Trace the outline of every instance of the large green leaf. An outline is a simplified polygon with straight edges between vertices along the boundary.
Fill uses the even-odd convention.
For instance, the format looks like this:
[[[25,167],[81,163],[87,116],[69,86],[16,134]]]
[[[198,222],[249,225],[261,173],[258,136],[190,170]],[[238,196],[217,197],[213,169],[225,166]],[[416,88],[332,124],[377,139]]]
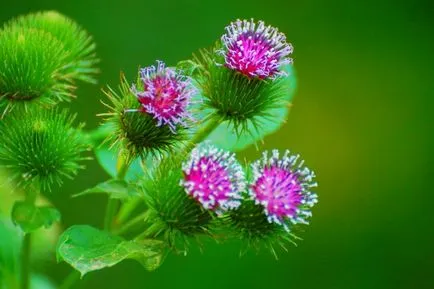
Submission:
[[[248,124],[248,129],[240,135],[236,135],[234,128],[225,121],[221,124],[206,138],[221,148],[233,151],[241,151],[250,145],[262,140],[265,136],[276,132],[285,122],[289,113],[289,106],[282,106],[282,107],[271,110],[269,114],[273,117],[266,118],[262,117],[259,122],[260,127],[259,131],[253,124]],[[286,80],[288,89],[285,100],[290,103],[295,93],[296,87],[296,76],[292,65],[287,65],[283,68],[288,74]]]
[[[134,240],[128,241],[122,238],[86,225],[75,225],[66,230],[62,235],[59,240],[57,248],[57,255],[58,261],[65,261],[82,274],[82,276],[89,272],[113,266],[126,259],[132,259],[136,260],[143,265],[146,270],[154,270],[161,265],[163,258],[163,242],[156,240]]]
[[[77,197],[89,194],[100,193],[104,193],[108,194],[110,198],[117,199],[130,199],[139,196],[139,193],[136,186],[128,183],[128,182],[121,180],[112,179],[105,182],[99,184],[92,188],[86,190],[80,193],[74,195],[73,197]]]
[[[33,204],[28,203],[23,201],[16,201],[12,209],[12,219],[15,224],[19,225],[22,230],[27,233],[33,232],[42,227],[48,228],[54,223],[60,221],[61,217],[60,213],[57,209],[50,207],[45,206],[41,207],[38,207]]]

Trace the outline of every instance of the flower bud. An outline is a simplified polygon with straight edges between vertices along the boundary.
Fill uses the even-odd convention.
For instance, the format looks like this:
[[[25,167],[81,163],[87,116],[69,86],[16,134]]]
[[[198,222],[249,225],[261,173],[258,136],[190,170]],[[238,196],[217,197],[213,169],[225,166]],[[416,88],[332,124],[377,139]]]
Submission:
[[[292,46],[286,42],[286,37],[275,28],[266,25],[261,21],[257,22],[238,20],[226,27],[226,34],[222,36],[221,41],[214,49],[201,51],[200,55],[195,60],[198,66],[197,79],[205,99],[204,103],[206,107],[213,109],[220,117],[232,124],[238,133],[249,129],[249,124],[253,124],[257,129],[261,129],[261,123],[266,119],[278,117],[272,114],[273,109],[280,108],[288,105],[289,84],[285,79],[287,75],[284,67],[293,61],[287,57],[292,51]]]
[[[64,73],[69,80],[74,80],[78,79],[84,81],[93,83],[96,82],[94,76],[99,70],[93,67],[99,61],[96,57],[95,50],[96,46],[91,36],[73,20],[55,11],[43,11],[24,15],[11,20],[5,24],[5,27],[19,27],[25,29],[37,29],[49,33],[61,43],[67,55],[63,60],[62,66],[65,68]]]
[[[36,102],[45,105],[53,105],[60,101],[68,100],[72,95],[70,92],[72,88],[66,81],[64,73],[62,69],[66,55],[63,44],[60,42],[49,33],[40,30],[15,27],[7,27],[0,32],[0,115],[4,115],[16,105],[28,106],[28,104]]]
[[[0,166],[5,168],[16,185],[25,187],[36,181],[40,186],[42,190],[51,190],[53,184],[61,185],[64,178],[68,178],[72,179],[77,173],[79,169],[83,168],[80,162],[85,159],[81,154],[89,148],[80,140],[79,130],[73,127],[73,123],[75,116],[70,116],[66,110],[61,111],[57,109],[49,110],[44,110],[35,108],[25,110],[17,109],[0,122],[0,130],[2,137],[0,144]]]

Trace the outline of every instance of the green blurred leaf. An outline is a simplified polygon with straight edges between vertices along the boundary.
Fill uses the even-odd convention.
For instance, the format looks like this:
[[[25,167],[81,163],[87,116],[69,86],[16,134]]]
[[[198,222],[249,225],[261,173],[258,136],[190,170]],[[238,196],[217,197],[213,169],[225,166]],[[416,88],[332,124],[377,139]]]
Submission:
[[[55,289],[56,287],[51,281],[50,279],[45,276],[37,274],[32,274],[31,277],[31,281],[30,288],[33,289]]]
[[[255,126],[250,123],[247,130],[251,133],[242,133],[241,135],[237,136],[233,127],[226,122],[221,124],[206,138],[211,141],[216,145],[224,149],[235,151],[241,151],[250,145],[262,140],[265,136],[273,133],[279,129],[285,122],[289,113],[289,107],[284,106],[270,111],[271,117],[267,118],[263,117],[260,120],[260,128],[259,132]],[[285,78],[288,91],[285,99],[290,103],[294,95],[296,88],[296,76],[292,65],[285,65],[284,69],[289,75]],[[200,120],[209,112],[201,111]]]
[[[54,223],[60,221],[61,217],[60,213],[57,209],[50,207],[38,207],[32,204],[22,201],[16,201],[12,209],[12,219],[15,224],[19,225],[24,232],[29,233],[34,231],[42,227],[48,228]]]
[[[128,241],[122,238],[86,225],[76,225],[71,227],[63,233],[59,240],[57,248],[57,257],[58,261],[64,261],[80,272],[82,276],[89,272],[113,266],[126,259],[132,259],[136,260],[143,265],[146,270],[154,270],[161,265],[163,258],[163,242],[156,240],[134,240]]]
[[[111,180],[101,183],[92,188],[86,190],[80,193],[74,195],[73,197],[77,197],[89,194],[100,193],[104,193],[108,194],[110,198],[117,199],[127,199],[135,197],[139,195],[139,193],[135,185],[130,184],[125,181],[121,180],[111,179]]]

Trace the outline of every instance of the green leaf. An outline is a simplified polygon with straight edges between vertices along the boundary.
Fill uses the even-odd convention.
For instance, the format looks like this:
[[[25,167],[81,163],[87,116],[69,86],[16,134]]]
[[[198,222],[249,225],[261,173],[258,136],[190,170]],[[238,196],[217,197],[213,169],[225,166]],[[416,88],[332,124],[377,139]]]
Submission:
[[[253,125],[249,123],[247,131],[251,134],[243,133],[237,137],[232,125],[228,125],[226,121],[220,125],[209,135],[208,139],[221,148],[233,151],[240,151],[252,144],[262,140],[265,136],[276,132],[285,122],[289,113],[289,107],[283,107],[274,109],[269,113],[273,116],[269,118],[262,118],[260,123],[261,127],[259,133]],[[292,65],[285,65],[284,70],[289,74],[286,78],[287,84],[289,88],[286,97],[287,102],[291,102],[296,90],[296,76]]]
[[[48,228],[54,223],[60,221],[61,217],[60,213],[57,209],[50,207],[36,207],[35,205],[22,201],[16,201],[12,209],[12,218],[13,222],[21,228],[24,232],[29,233],[37,230],[42,227]]]
[[[128,241],[122,238],[86,225],[75,225],[66,230],[60,237],[57,248],[57,257],[58,261],[65,261],[78,271],[83,276],[89,272],[113,266],[126,259],[132,259],[136,260],[144,266],[149,271],[157,269],[161,264],[163,260],[163,242],[156,240],[134,240]]]
[[[101,183],[92,188],[86,190],[80,193],[74,195],[73,197],[77,197],[89,194],[100,193],[104,193],[108,194],[110,198],[117,199],[127,199],[135,197],[139,195],[139,193],[135,185],[130,184],[125,181],[121,180],[111,179],[111,180]]]

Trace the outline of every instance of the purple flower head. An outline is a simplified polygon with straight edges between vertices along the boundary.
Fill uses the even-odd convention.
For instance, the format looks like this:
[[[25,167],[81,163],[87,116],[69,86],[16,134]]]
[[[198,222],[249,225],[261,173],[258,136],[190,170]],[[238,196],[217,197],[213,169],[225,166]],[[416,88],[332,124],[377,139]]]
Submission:
[[[310,208],[317,202],[317,195],[311,192],[310,188],[318,186],[313,180],[315,176],[314,172],[303,166],[304,161],[298,162],[299,155],[290,155],[288,149],[281,159],[277,150],[273,150],[270,158],[267,152],[263,152],[263,158],[252,164],[253,174],[253,180],[250,186],[249,192],[252,199],[258,204],[263,206],[269,222],[273,222],[283,226],[285,230],[289,231],[288,223],[296,224],[301,223],[307,224],[306,218],[311,216]]]
[[[283,64],[291,63],[293,60],[287,57],[293,50],[291,44],[287,43],[285,35],[276,28],[270,26],[266,26],[262,20],[256,23],[252,20],[237,20],[226,27],[226,34],[222,36],[222,41],[226,48],[222,53],[225,58],[225,65],[229,68],[238,71],[247,76],[252,77],[258,77],[262,79],[270,78],[272,79],[285,74],[280,68]]]
[[[140,70],[141,79],[143,83],[143,91],[138,91],[134,84],[132,90],[136,96],[141,105],[140,111],[148,114],[158,121],[157,126],[166,125],[175,133],[177,124],[186,126],[185,120],[191,117],[187,110],[191,97],[196,91],[189,79],[182,75],[177,71],[173,69],[165,67],[164,61],[157,61],[157,67],[151,66],[144,68]]]
[[[183,164],[184,179],[180,182],[184,187],[187,194],[191,196],[201,204],[206,209],[212,210],[220,214],[228,210],[237,208],[241,203],[242,198],[241,194],[245,189],[245,179],[243,170],[235,158],[234,154],[217,148],[208,143],[197,146],[191,153],[189,160]]]

